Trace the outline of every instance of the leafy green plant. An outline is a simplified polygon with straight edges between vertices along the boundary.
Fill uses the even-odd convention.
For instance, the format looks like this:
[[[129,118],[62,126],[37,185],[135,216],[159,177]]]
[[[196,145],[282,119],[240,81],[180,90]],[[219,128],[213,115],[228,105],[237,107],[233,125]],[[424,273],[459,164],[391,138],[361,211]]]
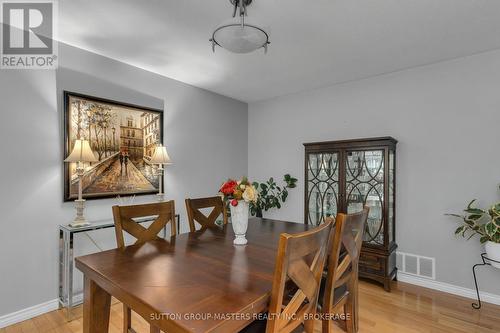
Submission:
[[[285,174],[283,180],[286,184],[283,186],[278,186],[272,177],[266,182],[262,183],[254,182],[253,185],[259,193],[257,201],[253,203],[250,203],[250,210],[251,214],[258,217],[262,217],[263,211],[267,211],[272,208],[276,208],[280,209],[282,205],[286,200],[288,196],[288,190],[296,187],[297,179],[287,174]]]
[[[464,209],[465,215],[453,214],[447,214],[445,215],[456,217],[461,219],[461,224],[455,231],[455,235],[460,235],[469,239],[476,235],[480,235],[480,242],[483,243],[490,241],[496,243],[500,243],[500,203],[497,203],[491,206],[487,211],[480,208],[474,207],[475,199],[470,202],[465,210]]]

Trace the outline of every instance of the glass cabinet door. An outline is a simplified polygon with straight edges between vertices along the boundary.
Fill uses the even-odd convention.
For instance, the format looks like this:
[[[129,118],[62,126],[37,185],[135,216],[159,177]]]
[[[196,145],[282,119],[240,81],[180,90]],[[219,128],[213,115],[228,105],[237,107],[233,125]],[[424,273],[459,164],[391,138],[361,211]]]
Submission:
[[[355,150],[346,152],[346,205],[348,214],[361,211],[365,205],[370,207],[370,211],[364,236],[364,241],[376,245],[384,245],[384,223],[383,219],[384,199],[384,150],[371,150],[359,151]]]
[[[395,222],[395,166],[395,150],[389,150],[389,160],[388,164],[389,168],[388,169],[389,173],[388,178],[388,192],[389,196],[387,200],[388,200],[388,237],[390,242],[395,242],[395,232],[394,228]]]
[[[335,217],[337,213],[338,209],[339,179],[339,153],[334,152],[332,153],[314,153],[308,154],[307,168],[308,176],[306,203],[308,207],[308,223],[314,225],[318,225],[324,222],[325,218],[330,216]]]

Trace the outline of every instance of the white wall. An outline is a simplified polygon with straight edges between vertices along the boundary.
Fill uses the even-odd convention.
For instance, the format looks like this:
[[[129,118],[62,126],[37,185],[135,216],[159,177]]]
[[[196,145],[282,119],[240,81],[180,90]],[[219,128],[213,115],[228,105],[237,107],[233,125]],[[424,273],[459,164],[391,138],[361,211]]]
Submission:
[[[239,177],[247,172],[247,105],[243,103],[81,50],[60,44],[59,58],[61,67],[56,71],[0,70],[0,110],[2,117],[0,124],[0,148],[2,159],[0,174],[0,209],[2,213],[0,230],[0,316],[57,298],[58,256],[58,225],[70,222],[74,214],[73,203],[63,203],[62,161],[63,157],[62,110],[62,91],[67,90],[165,110],[165,141],[174,164],[168,167],[165,178],[167,197],[176,200],[176,211],[181,214],[183,232],[187,229],[185,217],[184,197],[214,195],[221,182],[228,177]],[[86,212],[89,220],[111,219],[111,205],[116,204],[116,199],[88,201]],[[115,244],[113,232],[94,234],[101,247],[108,248]],[[76,239],[77,255],[93,249],[87,238]],[[156,200],[151,196],[136,197],[135,203]]]
[[[288,203],[280,210],[266,215],[282,219],[303,222],[304,196],[304,142],[383,136],[392,136],[398,139],[397,202],[397,241],[401,251],[437,258],[437,281],[473,288],[471,266],[478,261],[482,249],[477,239],[467,242],[452,235],[456,227],[453,219],[442,215],[448,212],[458,212],[473,198],[479,198],[481,204],[486,205],[499,200],[498,187],[500,180],[500,156],[498,146],[500,142],[500,51],[497,51],[329,87],[322,89],[249,104],[249,175],[252,180],[264,180],[271,176],[281,178],[283,174],[290,173],[300,179],[298,188],[291,191]],[[480,274],[482,289],[500,295],[499,272],[486,267]]]

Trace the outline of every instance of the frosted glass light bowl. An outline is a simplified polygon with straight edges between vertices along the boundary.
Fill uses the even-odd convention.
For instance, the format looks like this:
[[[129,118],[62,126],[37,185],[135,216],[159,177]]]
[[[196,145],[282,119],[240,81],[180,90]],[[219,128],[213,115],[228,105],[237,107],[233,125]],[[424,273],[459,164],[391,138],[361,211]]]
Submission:
[[[234,53],[249,53],[261,48],[266,48],[269,43],[269,34],[268,30],[255,23],[245,20],[243,27],[239,20],[232,19],[218,26],[213,33],[211,41],[217,45]]]

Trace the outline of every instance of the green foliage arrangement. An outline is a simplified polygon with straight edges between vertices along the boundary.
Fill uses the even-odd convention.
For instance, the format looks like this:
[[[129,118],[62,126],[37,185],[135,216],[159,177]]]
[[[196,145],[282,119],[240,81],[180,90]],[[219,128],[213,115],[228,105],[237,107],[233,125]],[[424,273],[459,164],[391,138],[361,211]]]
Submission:
[[[286,174],[283,179],[285,185],[281,187],[277,185],[277,184],[272,177],[265,183],[261,183],[255,182],[252,184],[259,193],[257,201],[250,203],[250,211],[253,216],[262,217],[263,211],[267,211],[272,208],[276,208],[280,209],[282,205],[286,200],[288,196],[288,190],[296,187],[297,179]]]
[[[492,205],[487,211],[473,206],[476,200],[472,200],[464,211],[466,214],[462,215],[456,214],[445,214],[447,215],[456,217],[461,219],[461,225],[456,229],[455,234],[460,235],[469,239],[476,235],[480,235],[480,242],[485,243],[489,241],[496,243],[500,243],[500,202]]]

